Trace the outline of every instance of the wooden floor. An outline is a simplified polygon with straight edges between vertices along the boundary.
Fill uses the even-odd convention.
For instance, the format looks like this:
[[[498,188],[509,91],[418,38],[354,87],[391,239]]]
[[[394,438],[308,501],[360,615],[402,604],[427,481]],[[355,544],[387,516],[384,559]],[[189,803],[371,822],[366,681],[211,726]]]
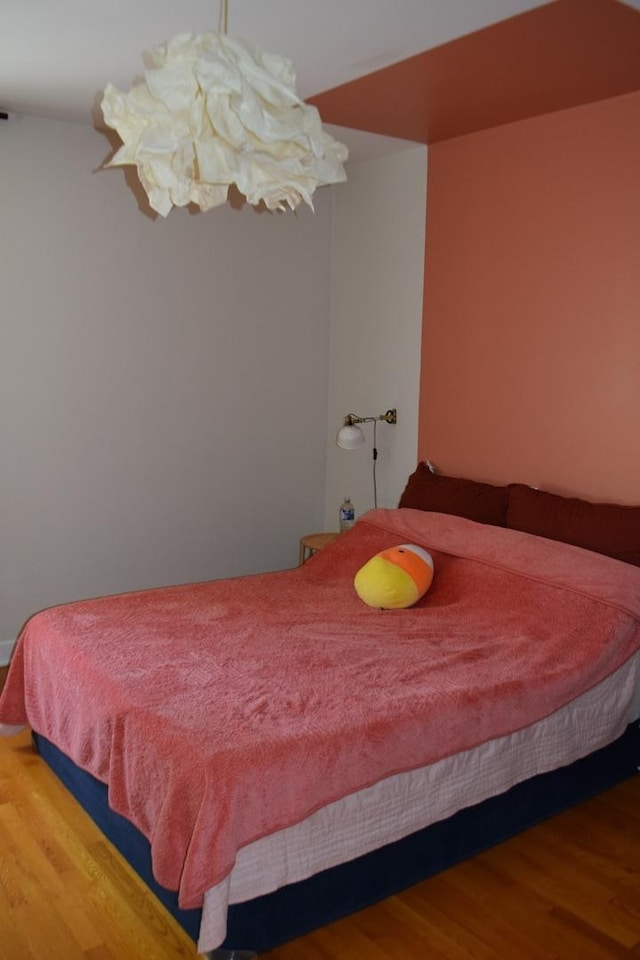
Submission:
[[[549,960],[598,960],[640,957],[640,775],[585,804],[380,904],[270,952],[267,960]],[[26,732],[0,741],[0,960],[173,960],[196,957],[196,948],[132,872],[32,749]]]

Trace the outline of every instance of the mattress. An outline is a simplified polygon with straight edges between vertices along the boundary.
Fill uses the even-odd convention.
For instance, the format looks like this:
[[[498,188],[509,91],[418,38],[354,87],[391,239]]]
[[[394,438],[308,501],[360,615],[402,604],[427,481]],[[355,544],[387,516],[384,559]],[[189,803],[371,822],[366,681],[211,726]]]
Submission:
[[[228,905],[248,901],[379,848],[505,791],[530,777],[566,766],[616,740],[631,722],[640,719],[640,653],[636,655],[613,674],[564,707],[535,724],[417,770],[395,775],[328,805],[297,824],[242,847],[230,876],[205,893],[198,947],[201,953],[217,948],[225,940]]]

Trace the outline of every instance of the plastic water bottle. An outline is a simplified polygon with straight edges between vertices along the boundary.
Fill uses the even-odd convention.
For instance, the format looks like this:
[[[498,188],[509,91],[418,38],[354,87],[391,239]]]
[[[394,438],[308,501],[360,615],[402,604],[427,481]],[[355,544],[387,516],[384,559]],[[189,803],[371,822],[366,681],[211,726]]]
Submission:
[[[350,498],[346,497],[341,505],[339,509],[339,524],[340,532],[343,532],[351,528],[355,522],[355,510]]]

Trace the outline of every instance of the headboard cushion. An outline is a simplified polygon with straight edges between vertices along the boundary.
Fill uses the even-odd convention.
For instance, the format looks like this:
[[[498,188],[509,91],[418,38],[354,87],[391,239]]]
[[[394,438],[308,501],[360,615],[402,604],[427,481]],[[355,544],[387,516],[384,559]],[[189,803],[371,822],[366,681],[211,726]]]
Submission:
[[[426,462],[420,462],[408,481],[399,503],[399,507],[418,509],[456,515],[479,522],[500,526],[506,526],[507,495],[507,487],[493,485],[476,481],[440,475],[433,472]]]
[[[507,526],[511,528],[582,547],[636,565],[640,566],[640,507],[588,502],[577,498],[563,497],[520,484],[511,484],[508,489]]]
[[[471,480],[437,474],[428,462],[420,462],[409,478],[399,504],[403,507],[452,514],[492,525],[503,526],[582,547],[640,567],[640,507],[590,502],[578,498],[562,496],[517,483],[502,486]]]

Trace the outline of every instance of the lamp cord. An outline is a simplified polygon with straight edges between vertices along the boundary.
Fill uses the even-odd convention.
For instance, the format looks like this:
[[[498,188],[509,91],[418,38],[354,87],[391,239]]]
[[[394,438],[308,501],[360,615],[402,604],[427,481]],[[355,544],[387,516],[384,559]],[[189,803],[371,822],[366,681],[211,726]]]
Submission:
[[[228,15],[228,0],[220,0],[219,34],[227,35]]]
[[[376,466],[378,453],[376,445],[376,431],[377,423],[374,419],[373,432],[373,480],[374,502],[374,508],[377,508],[377,493],[376,470]]]

